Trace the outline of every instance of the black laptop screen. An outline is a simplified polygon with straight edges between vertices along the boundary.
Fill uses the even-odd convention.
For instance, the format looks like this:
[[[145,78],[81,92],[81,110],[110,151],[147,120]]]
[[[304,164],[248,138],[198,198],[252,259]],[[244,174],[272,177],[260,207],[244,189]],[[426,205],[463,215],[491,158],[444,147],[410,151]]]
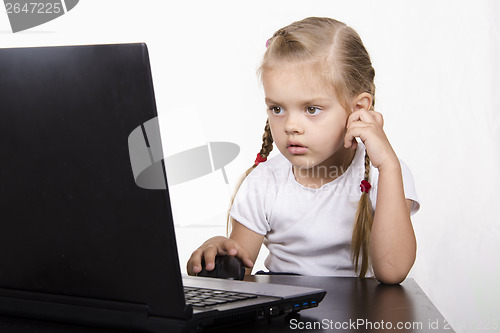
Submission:
[[[136,185],[132,171],[127,139],[134,129],[157,116],[147,50],[144,44],[0,49],[0,288],[4,288],[144,304],[153,315],[182,316],[183,297],[175,240],[167,190],[147,190]]]

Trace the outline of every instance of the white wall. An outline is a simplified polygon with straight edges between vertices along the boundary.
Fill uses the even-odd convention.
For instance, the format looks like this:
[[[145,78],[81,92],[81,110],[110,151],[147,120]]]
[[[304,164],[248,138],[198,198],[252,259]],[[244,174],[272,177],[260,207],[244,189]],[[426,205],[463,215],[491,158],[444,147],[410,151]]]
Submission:
[[[260,138],[265,121],[263,97],[255,72],[268,39],[277,28],[307,16],[330,16],[346,22],[358,31],[370,53],[376,70],[377,110],[385,115],[385,130],[397,153],[412,168],[422,206],[420,211],[413,219],[418,241],[418,258],[411,274],[457,332],[493,331],[500,326],[500,288],[497,284],[500,276],[500,231],[497,213],[500,185],[498,173],[500,142],[500,6],[498,1],[433,1],[288,1],[222,1],[82,0],[72,11],[56,20],[24,32],[12,34],[5,12],[0,10],[0,47],[96,43],[147,42],[149,49],[166,154],[170,155],[212,141],[230,141],[241,146],[241,154],[225,168],[231,184],[227,186],[219,172],[171,188],[182,268],[191,253],[208,236],[224,233],[225,215],[230,194],[242,171],[251,165],[260,146]]]

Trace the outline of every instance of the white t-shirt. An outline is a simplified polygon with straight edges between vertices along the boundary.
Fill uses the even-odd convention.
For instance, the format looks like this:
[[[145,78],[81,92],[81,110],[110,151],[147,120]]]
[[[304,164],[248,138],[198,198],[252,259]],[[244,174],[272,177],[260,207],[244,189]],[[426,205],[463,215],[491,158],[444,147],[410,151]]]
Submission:
[[[254,232],[265,236],[264,243],[270,252],[264,264],[271,272],[287,272],[305,275],[356,276],[351,257],[351,241],[355,215],[361,195],[360,184],[364,174],[364,164],[365,146],[360,142],[352,163],[341,176],[317,189],[305,187],[297,182],[292,171],[292,165],[284,156],[280,154],[257,166],[242,183],[236,195],[230,213],[234,219]],[[411,213],[417,212],[420,206],[414,185],[412,174],[406,165],[400,161],[403,178],[405,197],[413,201]],[[378,178],[378,170],[371,165],[370,176],[371,189],[369,193],[374,210],[376,205]]]

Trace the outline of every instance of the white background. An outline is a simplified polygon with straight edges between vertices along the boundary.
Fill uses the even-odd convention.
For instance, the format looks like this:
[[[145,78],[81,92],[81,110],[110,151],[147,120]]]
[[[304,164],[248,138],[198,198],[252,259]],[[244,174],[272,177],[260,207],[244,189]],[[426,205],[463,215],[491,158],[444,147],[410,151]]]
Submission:
[[[496,1],[317,1],[180,1],[82,0],[74,9],[58,19],[24,32],[12,34],[5,11],[0,10],[0,47],[137,42],[146,42],[149,48],[166,156],[213,141],[236,142],[241,148],[240,155],[225,168],[231,184],[225,185],[220,171],[171,188],[181,265],[183,269],[191,251],[211,235],[224,234],[225,216],[230,195],[242,172],[251,165],[259,148],[266,117],[262,90],[255,74],[267,40],[278,28],[308,16],[329,16],[345,22],[357,30],[371,55],[376,72],[376,109],[384,114],[386,133],[399,156],[413,171],[422,209],[413,219],[418,242],[417,262],[410,273],[457,332],[499,331],[500,321],[500,233],[498,212],[500,185],[498,168],[500,164],[500,3]],[[262,255],[257,265],[262,269]]]

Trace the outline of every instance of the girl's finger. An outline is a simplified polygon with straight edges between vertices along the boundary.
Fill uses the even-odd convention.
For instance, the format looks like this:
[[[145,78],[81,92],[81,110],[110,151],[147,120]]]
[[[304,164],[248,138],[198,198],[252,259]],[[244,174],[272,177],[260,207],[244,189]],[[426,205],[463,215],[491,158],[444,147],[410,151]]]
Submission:
[[[253,263],[250,259],[250,256],[247,251],[243,248],[239,246],[239,244],[231,239],[227,239],[223,244],[223,248],[227,253],[228,255],[235,256],[241,259],[244,265],[249,268],[253,267]]]
[[[238,252],[236,256],[241,260],[246,267],[251,268],[253,267],[253,263],[250,258],[250,256],[248,252],[241,248],[238,251]]]
[[[360,121],[368,123],[376,123],[376,120],[373,115],[369,112],[363,109],[355,111],[349,116],[347,124],[347,128],[349,128],[350,127],[352,123]]]
[[[353,132],[352,130],[348,130],[344,138],[344,147],[346,148],[350,148],[355,149],[357,146],[357,142],[356,138],[353,134]]]
[[[356,137],[359,137],[363,143],[366,139],[367,132],[371,130],[372,129],[369,128],[374,126],[372,124],[368,124],[361,122],[354,122],[348,129],[344,138],[344,146],[345,148],[349,148],[353,146],[353,142],[356,141]],[[357,145],[357,141],[354,145],[356,147]]]
[[[384,123],[383,116],[382,114],[373,110],[370,110],[370,113],[374,118],[377,124],[381,127],[383,127]]]
[[[351,146],[349,148],[353,149],[351,150],[356,150],[358,145],[358,143],[356,139],[357,138],[353,138],[351,141]]]
[[[194,275],[198,273],[202,270],[201,263],[202,252],[200,249],[196,249],[198,250],[194,251],[189,260],[187,264],[187,269],[188,275]]]
[[[237,254],[238,250],[239,250],[237,244],[231,239],[226,239],[221,245],[221,253],[226,254],[233,256]]]
[[[204,255],[205,269],[208,271],[212,271],[215,267],[215,258],[217,254],[217,247],[213,246],[214,245],[209,245],[205,250]]]

